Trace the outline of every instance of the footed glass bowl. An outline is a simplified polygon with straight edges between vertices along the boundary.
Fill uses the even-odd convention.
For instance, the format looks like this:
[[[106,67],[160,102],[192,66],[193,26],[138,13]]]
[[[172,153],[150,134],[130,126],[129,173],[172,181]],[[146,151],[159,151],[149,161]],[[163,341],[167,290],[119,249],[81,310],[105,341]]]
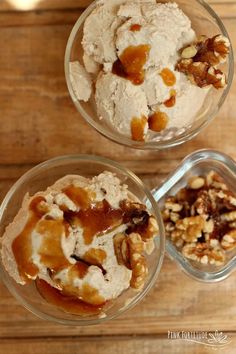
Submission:
[[[176,131],[166,129],[161,133],[156,133],[152,132],[146,142],[141,142],[133,141],[132,139],[121,134],[108,124],[104,119],[100,120],[96,111],[96,107],[93,94],[90,100],[86,103],[77,99],[76,94],[73,89],[69,73],[69,64],[73,61],[78,61],[83,65],[83,49],[81,43],[83,32],[83,28],[84,22],[96,6],[95,0],[83,13],[74,26],[69,37],[65,54],[65,74],[68,88],[71,98],[82,117],[95,129],[104,136],[117,143],[134,148],[146,150],[159,150],[179,145],[191,139],[201,132],[203,128],[211,122],[218,112],[225,100],[230,88],[232,82],[234,69],[234,62],[232,46],[230,48],[230,52],[226,63],[220,66],[221,70],[227,75],[227,84],[225,88],[217,90],[213,88],[210,90],[201,108],[197,114],[194,121],[191,125]],[[220,33],[225,36],[230,40],[227,32],[221,20],[210,6],[204,0],[177,0],[175,1],[184,12],[191,20],[193,28],[198,36],[203,34],[210,37]],[[167,1],[156,1],[159,2],[169,2]]]
[[[37,192],[42,191],[59,179],[70,174],[77,174],[86,177],[92,177],[106,171],[110,171],[116,174],[119,179],[128,186],[130,192],[136,196],[140,201],[147,205],[148,210],[156,217],[159,227],[159,236],[155,238],[153,253],[147,257],[149,273],[142,291],[138,292],[131,289],[126,290],[115,300],[114,300],[109,308],[105,310],[106,316],[100,318],[97,316],[90,316],[82,317],[64,312],[42,298],[36,288],[34,281],[25,285],[18,284],[8,275],[0,259],[0,275],[6,285],[12,294],[17,298],[20,303],[33,313],[44,319],[58,322],[67,325],[86,325],[97,324],[111,319],[118,316],[138,303],[147,293],[151,289],[157,278],[162,264],[165,247],[165,242],[164,229],[160,212],[157,205],[150,192],[136,175],[116,162],[100,157],[85,155],[80,155],[76,156],[66,156],[53,159],[40,164],[32,169],[20,178],[12,187],[4,199],[0,208],[0,238],[1,238],[7,225],[11,222],[21,207],[22,201],[27,192],[32,196]]]

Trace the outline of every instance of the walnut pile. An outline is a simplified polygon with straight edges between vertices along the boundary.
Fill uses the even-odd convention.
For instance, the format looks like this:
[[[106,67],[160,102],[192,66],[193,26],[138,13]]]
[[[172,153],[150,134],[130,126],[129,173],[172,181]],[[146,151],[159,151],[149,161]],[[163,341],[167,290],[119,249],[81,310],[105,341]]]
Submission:
[[[154,238],[158,233],[158,225],[156,219],[145,210],[145,206],[137,203],[132,203],[127,201],[123,203],[122,208],[124,211],[124,221],[127,226],[126,232],[116,234],[113,239],[114,247],[115,252],[118,264],[123,265],[132,271],[132,275],[130,285],[133,289],[141,290],[145,283],[146,278],[148,274],[147,255],[151,254],[154,248]]]
[[[225,37],[221,35],[217,35],[211,38],[207,38],[206,36],[202,36],[194,43],[186,47],[181,50],[181,58],[176,65],[176,69],[186,74],[191,81],[193,83],[200,87],[205,87],[211,85],[217,89],[225,87],[226,83],[226,76],[221,70],[217,68],[217,64],[218,65],[225,62],[230,48],[230,44],[229,40]]]
[[[227,251],[232,250],[236,247],[236,195],[229,188],[223,178],[213,171],[204,176],[194,176],[190,178],[186,187],[178,191],[176,195],[167,198],[162,213],[165,225],[166,234],[186,258],[205,264],[222,265],[225,261]]]

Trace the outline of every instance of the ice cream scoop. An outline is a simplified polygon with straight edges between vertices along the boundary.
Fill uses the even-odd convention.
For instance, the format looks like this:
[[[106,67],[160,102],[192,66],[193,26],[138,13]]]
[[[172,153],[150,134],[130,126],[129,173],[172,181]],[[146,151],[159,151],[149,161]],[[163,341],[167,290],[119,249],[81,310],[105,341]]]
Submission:
[[[3,264],[10,275],[18,283],[24,285],[30,282],[35,281],[41,295],[47,300],[69,312],[84,315],[92,313],[99,313],[108,302],[116,299],[122,292],[130,287],[141,290],[148,272],[146,261],[147,254],[146,249],[150,250],[150,244],[159,231],[155,219],[128,189],[114,174],[106,171],[92,178],[86,178],[76,175],[69,175],[59,180],[45,190],[32,196],[26,195],[21,208],[10,225],[6,229],[2,239],[2,248],[1,252]],[[115,241],[121,234],[122,244]],[[74,309],[70,302],[75,304]]]

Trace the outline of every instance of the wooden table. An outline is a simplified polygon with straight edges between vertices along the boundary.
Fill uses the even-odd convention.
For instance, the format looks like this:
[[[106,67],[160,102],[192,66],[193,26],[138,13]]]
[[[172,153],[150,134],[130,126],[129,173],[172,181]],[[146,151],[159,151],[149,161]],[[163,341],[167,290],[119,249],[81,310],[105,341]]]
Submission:
[[[13,183],[26,171],[39,162],[58,155],[76,153],[84,153],[101,155],[117,160],[130,168],[142,178],[150,188],[155,186],[188,154],[199,148],[212,148],[221,150],[236,159],[236,79],[224,105],[214,122],[196,138],[183,146],[163,152],[151,152],[135,151],[115,144],[100,136],[84,122],[77,112],[68,94],[64,76],[63,63],[65,47],[68,36],[74,23],[89,1],[85,0],[27,0],[34,5],[30,11],[23,11],[13,6],[28,2],[20,0],[0,0],[0,103],[1,115],[0,164],[0,197],[2,198]],[[0,354],[41,354],[54,353],[58,354],[81,353],[145,354],[150,353],[211,353],[212,349],[188,342],[169,340],[166,331],[195,330],[226,331],[232,342],[222,353],[235,353],[236,347],[236,274],[232,274],[227,280],[218,284],[203,284],[190,279],[170,260],[166,258],[158,282],[142,303],[121,317],[104,325],[88,327],[66,327],[41,320],[22,308],[10,294],[4,285],[0,282]],[[223,19],[235,46],[236,40],[236,0],[210,0],[211,5]]]

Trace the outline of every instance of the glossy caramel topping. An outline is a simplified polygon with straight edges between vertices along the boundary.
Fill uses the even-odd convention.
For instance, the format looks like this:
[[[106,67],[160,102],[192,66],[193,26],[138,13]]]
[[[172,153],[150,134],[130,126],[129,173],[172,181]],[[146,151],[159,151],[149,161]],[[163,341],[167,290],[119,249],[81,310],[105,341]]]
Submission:
[[[160,73],[160,75],[162,78],[166,86],[171,86],[175,85],[176,81],[176,79],[175,75],[170,69],[166,68],[164,68]]]
[[[169,108],[173,107],[175,105],[176,101],[176,91],[174,90],[170,90],[170,98],[164,102],[164,105]]]
[[[52,273],[52,278],[55,282],[62,290],[64,296],[72,296],[78,298],[84,302],[95,306],[100,305],[104,305],[105,299],[101,296],[99,294],[98,290],[91,286],[87,283],[82,284],[81,286],[76,286],[73,281],[78,278],[83,279],[86,275],[89,269],[89,265],[82,261],[78,261],[76,264],[72,265],[68,268],[68,280],[66,284],[61,282],[60,278],[57,278],[57,273]]]
[[[70,199],[78,206],[82,209],[88,209],[91,203],[91,197],[88,192],[84,189],[80,187],[77,187],[73,185],[70,185],[62,190],[64,194],[66,194],[69,199]]]
[[[119,76],[127,79],[131,81],[135,85],[139,85],[143,83],[145,75],[145,71],[143,68],[146,63],[150,50],[150,45],[140,45],[138,46],[131,46],[125,49],[118,60],[114,62],[112,70],[113,74],[115,74]]]
[[[51,220],[41,219],[37,225],[36,230],[42,237],[41,245],[39,250],[40,260],[44,265],[52,271],[57,271],[61,269],[70,265],[69,261],[65,258],[61,245],[61,237],[65,232],[65,228],[63,220]]]
[[[102,234],[111,229],[121,224],[122,222],[122,211],[119,209],[113,209],[106,200],[102,202],[85,210],[80,210],[77,212],[68,212],[64,214],[64,219],[73,225],[77,226],[80,225],[83,229],[83,234],[84,240],[87,245],[91,243],[95,235]]]
[[[37,223],[40,219],[47,211],[41,202],[45,202],[45,198],[38,196],[33,199],[30,204],[29,209],[29,218],[24,228],[20,234],[16,237],[12,244],[12,249],[18,268],[19,273],[22,278],[25,282],[35,277],[38,273],[38,268],[32,261],[32,244],[31,235]]]
[[[101,296],[99,294],[98,290],[94,288],[87,283],[84,283],[81,290],[80,295],[82,299],[83,300],[92,305],[98,306],[100,305],[104,305],[105,303],[105,299]]]
[[[102,309],[102,305],[93,305],[86,303],[74,296],[63,295],[63,292],[56,289],[51,286],[45,281],[40,279],[36,279],[36,285],[39,292],[43,298],[50,303],[60,308],[69,313],[83,316],[91,315],[95,315],[100,313]],[[88,295],[91,300],[92,294],[91,296],[92,290],[85,289],[84,293],[88,294]],[[94,293],[93,297],[96,301],[96,296]]]
[[[130,27],[130,31],[134,32],[139,31],[140,31],[142,26],[139,24],[132,24]]]
[[[92,265],[94,265],[101,266],[106,258],[107,256],[106,252],[104,251],[105,250],[92,248],[86,252],[83,257],[84,260],[88,263]]]
[[[148,121],[149,125],[149,128],[154,131],[159,132],[160,132],[165,129],[168,123],[168,117],[166,113],[162,112],[155,112],[154,114],[150,116]]]
[[[69,279],[72,281],[78,277],[78,278],[83,279],[86,275],[88,271],[89,265],[81,261],[77,261],[73,266],[71,266],[68,272]]]
[[[131,130],[132,140],[137,141],[144,141],[145,139],[145,128],[147,124],[147,118],[144,116],[140,117],[142,118],[135,117],[132,119],[131,124]]]

